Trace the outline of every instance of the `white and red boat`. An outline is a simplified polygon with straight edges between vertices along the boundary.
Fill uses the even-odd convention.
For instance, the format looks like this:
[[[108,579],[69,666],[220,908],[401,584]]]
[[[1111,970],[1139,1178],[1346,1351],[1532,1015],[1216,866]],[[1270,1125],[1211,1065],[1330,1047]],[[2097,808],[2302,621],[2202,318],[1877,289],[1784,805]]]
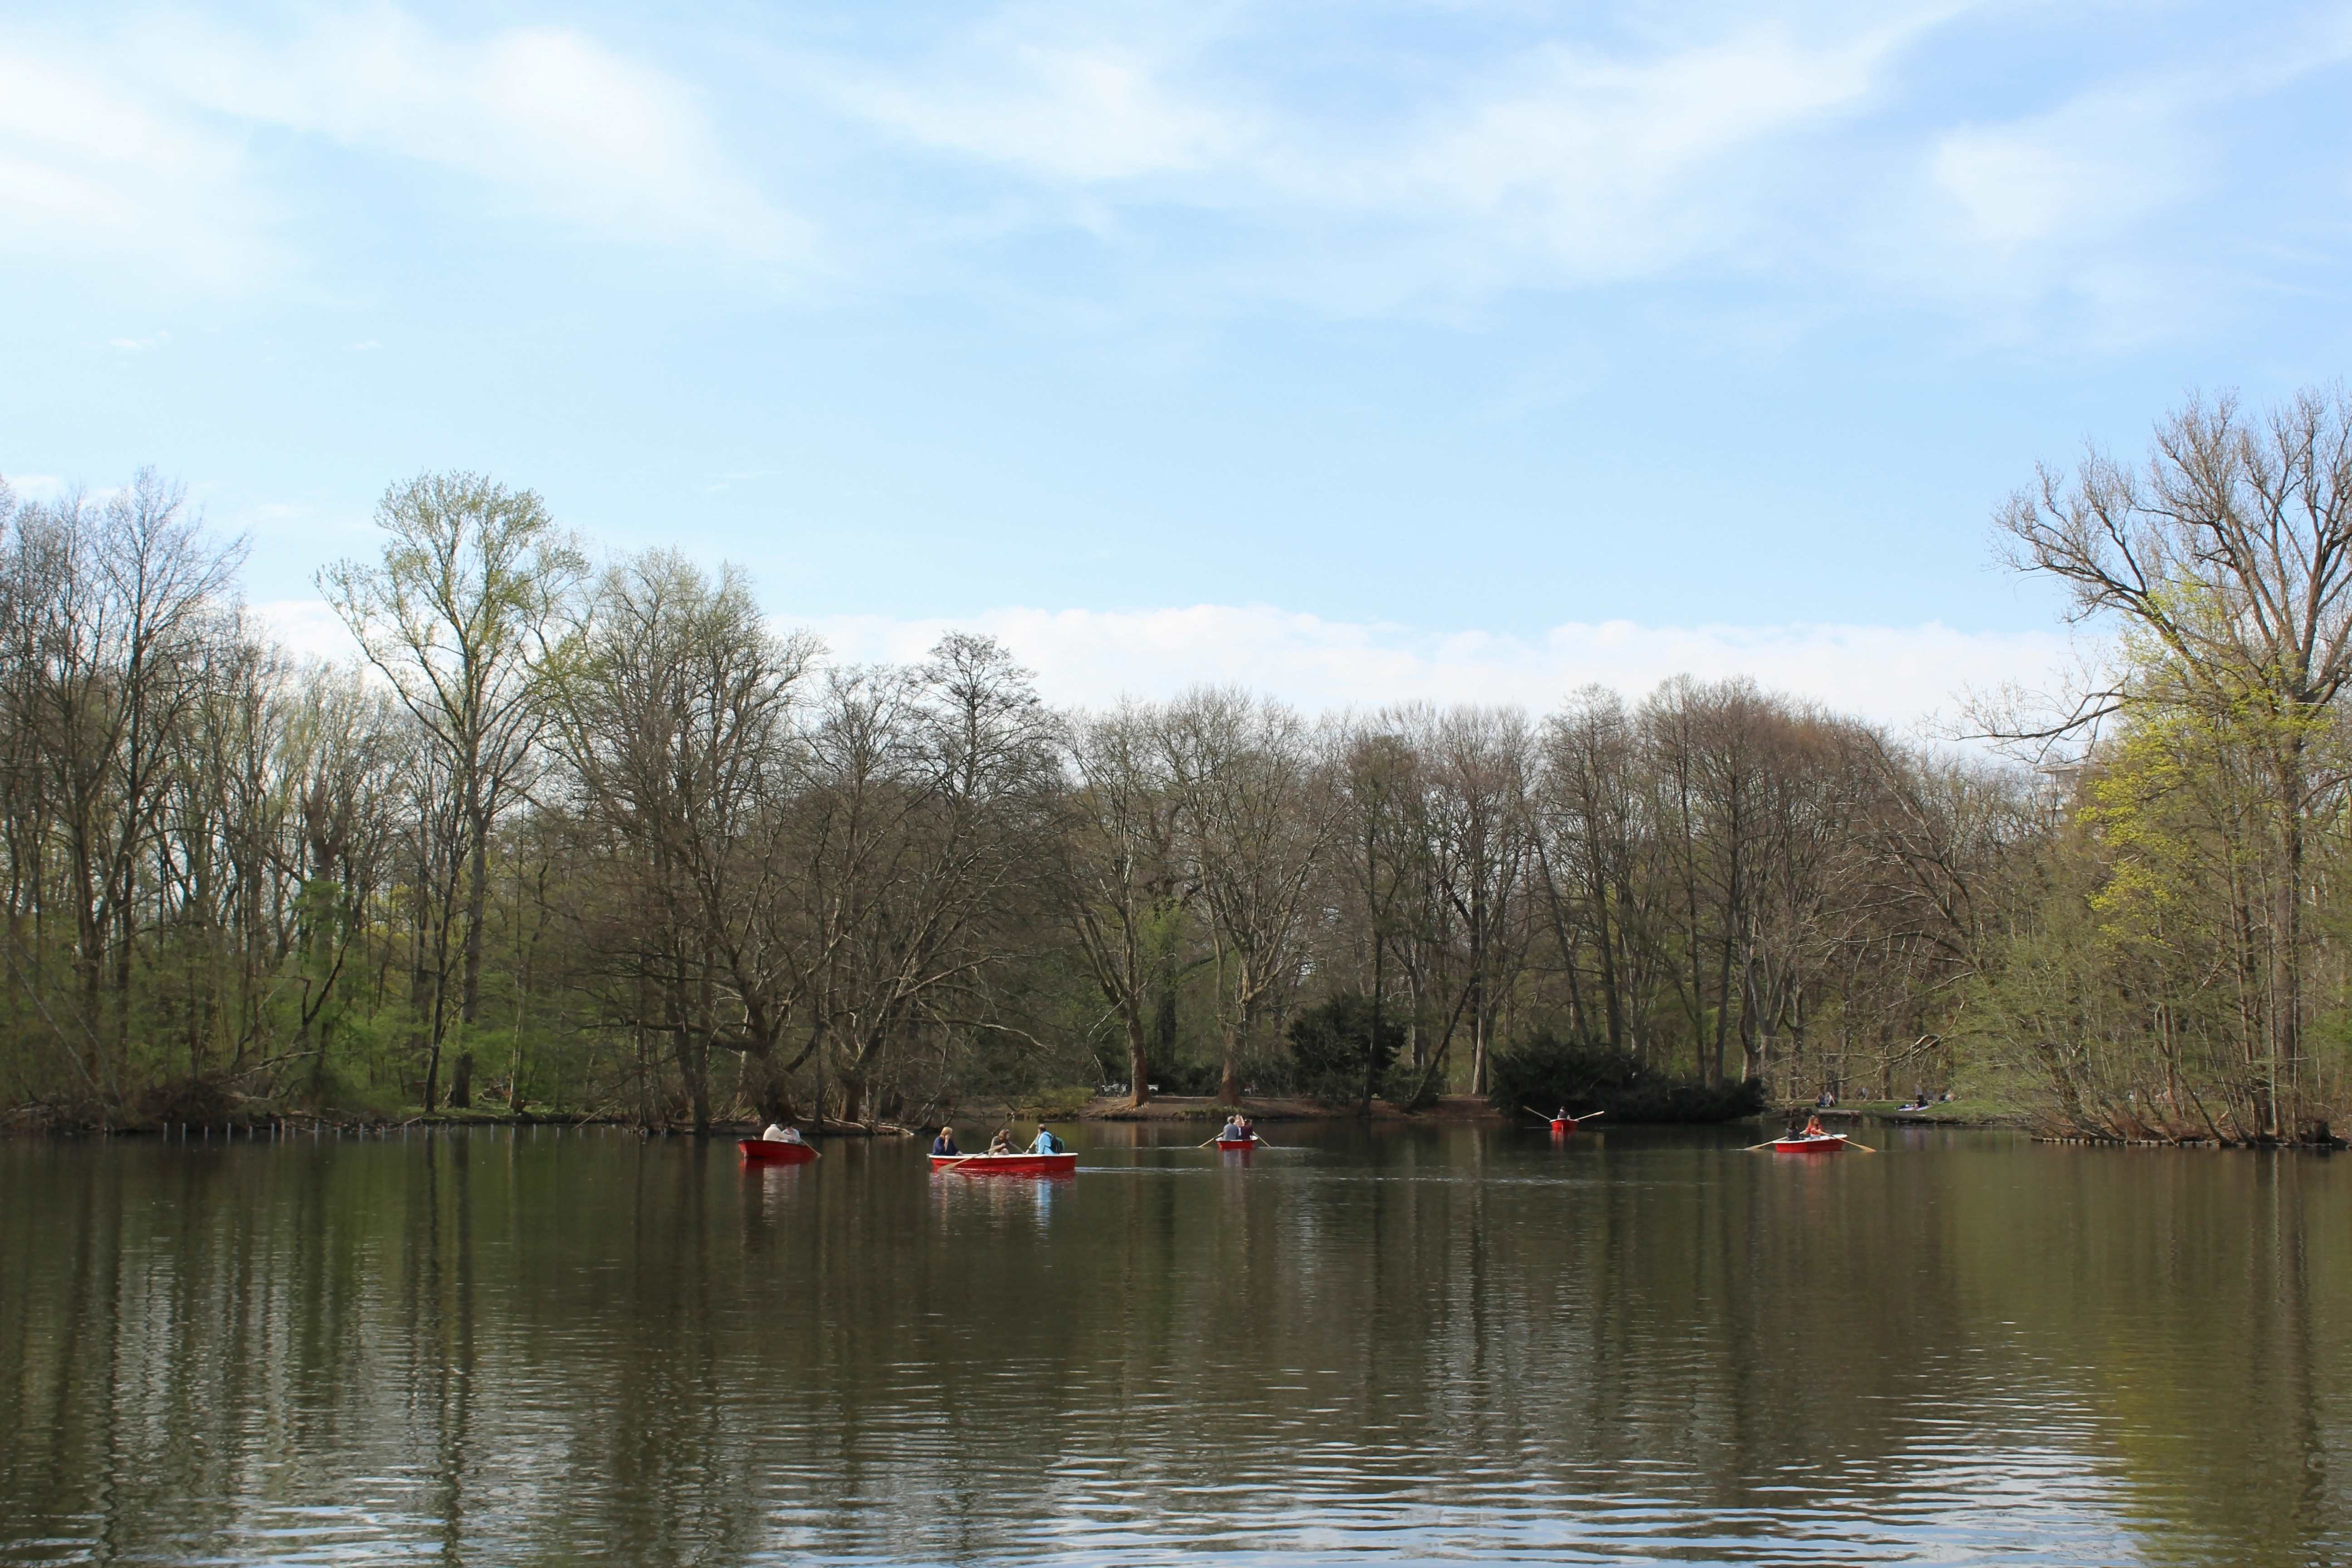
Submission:
[[[1849,1142],[1846,1134],[1824,1134],[1777,1139],[1771,1146],[1775,1152],[1801,1153],[1831,1153],[1842,1152]]]

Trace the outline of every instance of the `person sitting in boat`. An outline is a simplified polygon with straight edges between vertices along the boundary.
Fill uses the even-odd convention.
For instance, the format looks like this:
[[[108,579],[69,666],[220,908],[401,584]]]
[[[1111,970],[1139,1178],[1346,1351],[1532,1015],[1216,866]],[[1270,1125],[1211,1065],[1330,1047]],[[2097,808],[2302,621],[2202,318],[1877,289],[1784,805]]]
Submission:
[[[796,1127],[771,1123],[761,1135],[763,1141],[798,1144],[805,1142]]]
[[[930,1153],[934,1156],[958,1156],[961,1152],[955,1141],[952,1126],[942,1126],[931,1145]]]
[[[1009,1128],[1000,1128],[993,1136],[987,1152],[991,1155],[1009,1155],[1017,1152]]]
[[[1571,1122],[1575,1120],[1566,1109],[1562,1107],[1555,1111],[1551,1119],[1555,1122]]]
[[[1051,1154],[1062,1152],[1061,1142],[1042,1121],[1038,1125],[1036,1137],[1029,1152],[1037,1154]]]
[[[1217,1135],[1219,1142],[1229,1142],[1246,1141],[1251,1135],[1244,1128],[1241,1118],[1237,1113],[1230,1117]]]
[[[1818,1115],[1812,1115],[1808,1118],[1801,1135],[1808,1138],[1824,1137],[1829,1136]]]

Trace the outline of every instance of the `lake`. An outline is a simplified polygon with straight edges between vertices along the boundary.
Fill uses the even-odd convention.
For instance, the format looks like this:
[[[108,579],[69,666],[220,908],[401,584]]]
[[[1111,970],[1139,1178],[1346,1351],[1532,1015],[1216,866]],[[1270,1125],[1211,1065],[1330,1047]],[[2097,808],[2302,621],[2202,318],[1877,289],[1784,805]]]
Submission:
[[[2309,1563],[2352,1557],[2352,1162],[2306,1154],[2052,1148],[2003,1133],[1884,1130],[1877,1156],[1743,1153],[1755,1131],[1605,1128],[1553,1145],[1538,1128],[1275,1126],[1301,1150],[1225,1155],[1186,1148],[1208,1128],[1081,1125],[1075,1181],[934,1176],[911,1142],[830,1141],[814,1166],[746,1172],[731,1145],[559,1128],[253,1142],[19,1141],[0,1144],[0,1563],[1178,1563],[1207,1551],[1224,1562]]]

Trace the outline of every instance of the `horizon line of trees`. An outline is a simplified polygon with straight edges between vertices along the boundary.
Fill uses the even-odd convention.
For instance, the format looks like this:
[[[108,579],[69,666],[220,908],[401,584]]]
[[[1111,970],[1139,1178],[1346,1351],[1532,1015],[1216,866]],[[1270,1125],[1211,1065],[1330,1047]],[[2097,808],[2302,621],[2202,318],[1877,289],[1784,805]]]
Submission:
[[[1951,1088],[2003,1100],[2073,1133],[2252,1142],[2322,1136],[2343,1087],[2347,1038],[2344,687],[2352,661],[2352,407],[2339,390],[2248,420],[2226,402],[2176,415],[2141,468],[2094,457],[2016,499],[2000,520],[2021,565],[2070,584],[2081,615],[2119,624],[2115,679],[2053,717],[1988,716],[2041,770],[1920,745],[1744,680],[1671,679],[1638,700],[1587,686],[1551,712],[1417,704],[1319,717],[1228,687],[1089,711],[1053,710],[1003,647],[958,632],[908,665],[852,665],[766,623],[744,575],[655,550],[597,569],[534,495],[473,474],[425,474],[385,492],[381,552],[320,574],[363,658],[347,668],[292,659],[241,605],[242,545],[208,533],[178,489],[144,470],[121,491],[34,503],[0,487],[0,870],[6,890],[0,1102],[72,1121],[205,1120],[252,1105],[378,1112],[493,1103],[703,1128],[744,1114],[877,1124],[1090,1084],[1241,1097],[1301,1089],[1365,1103],[1489,1091],[1498,1054],[1538,1038],[1607,1053],[1651,1072],[1800,1097]],[[1331,1069],[1331,1020],[1345,1016],[1368,1047],[1360,1075]]]

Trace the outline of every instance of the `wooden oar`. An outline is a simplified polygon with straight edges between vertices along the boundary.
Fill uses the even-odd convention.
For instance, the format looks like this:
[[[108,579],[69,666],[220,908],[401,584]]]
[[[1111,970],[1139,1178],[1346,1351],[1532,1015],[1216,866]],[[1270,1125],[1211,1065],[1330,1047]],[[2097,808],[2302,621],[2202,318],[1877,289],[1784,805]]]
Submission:
[[[1872,1147],[1861,1144],[1849,1137],[1844,1140],[1847,1147],[1859,1150],[1863,1152],[1875,1153],[1881,1152]]]
[[[1580,1122],[1599,1118],[1607,1114],[1605,1109],[1587,1113],[1580,1117],[1570,1119]]]

